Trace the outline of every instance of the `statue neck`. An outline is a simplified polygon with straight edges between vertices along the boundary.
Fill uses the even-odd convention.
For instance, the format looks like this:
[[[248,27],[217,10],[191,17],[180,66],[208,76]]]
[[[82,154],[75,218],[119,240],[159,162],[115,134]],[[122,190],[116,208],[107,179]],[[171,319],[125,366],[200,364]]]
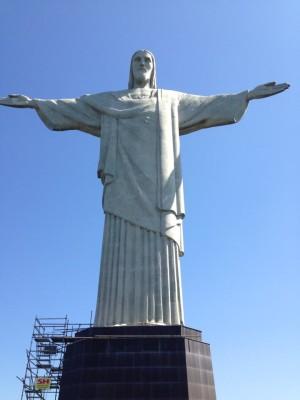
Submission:
[[[148,80],[144,81],[134,81],[134,85],[133,87],[134,89],[139,88],[143,89],[144,88],[150,88],[150,81]]]

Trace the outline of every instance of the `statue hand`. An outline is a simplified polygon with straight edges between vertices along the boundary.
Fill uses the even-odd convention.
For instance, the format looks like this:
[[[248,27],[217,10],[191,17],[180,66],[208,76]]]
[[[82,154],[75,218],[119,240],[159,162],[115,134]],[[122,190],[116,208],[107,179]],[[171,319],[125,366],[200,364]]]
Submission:
[[[10,94],[12,95],[8,95],[8,97],[4,98],[0,98],[0,105],[9,106],[9,107],[26,108],[36,108],[34,100],[27,96],[16,94]]]
[[[268,82],[270,83],[263,84],[256,87],[248,93],[248,100],[258,99],[275,95],[286,90],[291,86],[288,83],[276,84],[276,82]]]

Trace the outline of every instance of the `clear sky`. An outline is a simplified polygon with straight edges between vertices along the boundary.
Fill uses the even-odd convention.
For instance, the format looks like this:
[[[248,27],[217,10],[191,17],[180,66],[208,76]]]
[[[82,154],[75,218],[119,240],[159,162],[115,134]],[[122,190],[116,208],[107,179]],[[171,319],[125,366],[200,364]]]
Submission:
[[[185,255],[182,261],[183,288],[186,325],[202,330],[206,341],[211,344],[217,396],[221,400],[299,400],[300,390],[299,255],[300,218],[299,161],[299,116],[300,6],[298,0],[209,0],[182,0],[141,2],[136,0],[50,0],[2,0],[0,19],[0,98],[15,92],[39,98],[59,98],[127,88],[130,55],[139,48],[149,48],[157,57],[158,87],[199,94],[235,93],[269,81],[288,82],[292,85],[288,91],[277,96],[250,103],[248,111],[239,124],[205,130],[185,136],[181,139],[187,215],[185,222]],[[25,350],[29,344],[35,315],[51,317],[68,316],[73,322],[88,322],[96,300],[103,218],[101,207],[101,186],[96,176],[99,147],[99,140],[83,133],[71,132],[55,133],[47,130],[32,110],[4,108],[0,109],[1,138],[0,145],[0,241],[1,283],[0,294],[1,316],[1,399],[12,400],[19,398],[22,389],[15,376],[23,376],[26,361]]]

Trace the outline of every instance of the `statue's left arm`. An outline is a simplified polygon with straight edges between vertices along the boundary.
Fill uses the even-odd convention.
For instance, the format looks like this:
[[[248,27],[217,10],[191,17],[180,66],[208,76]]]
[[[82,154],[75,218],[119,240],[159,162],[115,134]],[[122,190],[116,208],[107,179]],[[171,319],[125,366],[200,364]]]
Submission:
[[[235,123],[239,121],[245,112],[250,100],[258,99],[274,95],[287,89],[290,85],[286,84],[275,84],[275,82],[271,82],[266,84],[260,85],[250,91],[246,91],[236,94],[208,96],[201,96],[186,94],[182,94],[179,100],[179,105],[178,109],[179,113],[179,120],[180,134],[183,135],[198,130],[211,127]]]

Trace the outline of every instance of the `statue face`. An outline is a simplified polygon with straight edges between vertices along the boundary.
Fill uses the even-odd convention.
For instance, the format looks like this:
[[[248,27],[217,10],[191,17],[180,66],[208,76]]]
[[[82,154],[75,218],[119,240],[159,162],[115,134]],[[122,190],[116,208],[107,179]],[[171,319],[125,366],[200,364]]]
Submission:
[[[152,58],[150,54],[146,52],[141,51],[137,53],[136,53],[132,61],[132,70],[134,79],[135,87],[139,87],[143,86],[143,87],[150,82],[151,75],[153,70],[153,65]]]

